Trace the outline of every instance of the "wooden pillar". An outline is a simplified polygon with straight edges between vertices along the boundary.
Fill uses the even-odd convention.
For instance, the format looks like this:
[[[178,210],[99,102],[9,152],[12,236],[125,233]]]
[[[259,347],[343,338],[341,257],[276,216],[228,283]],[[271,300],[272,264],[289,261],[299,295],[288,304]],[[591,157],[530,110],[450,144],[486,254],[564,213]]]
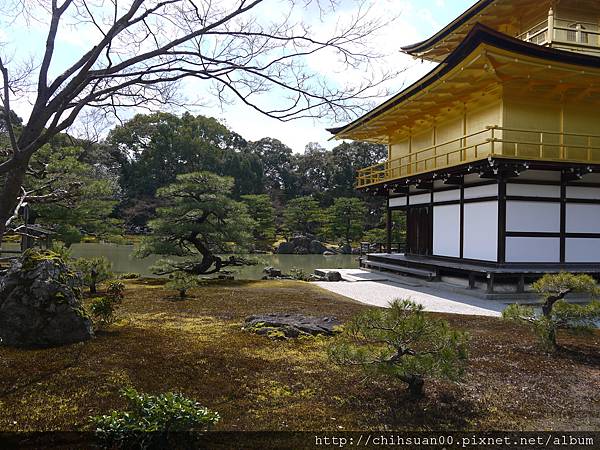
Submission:
[[[388,205],[387,209],[386,226],[386,253],[390,254],[391,253],[392,229],[393,224],[392,219],[392,211]]]
[[[497,253],[497,261],[500,265],[506,262],[506,180],[500,176],[498,179],[498,233],[497,240],[498,238]]]
[[[525,277],[522,273],[518,278],[517,288],[516,292],[519,293],[524,293],[525,291]]]
[[[560,208],[560,263],[566,263],[566,236],[567,204],[566,200],[567,194],[567,181],[563,172],[561,175]]]
[[[495,289],[495,274],[493,273],[488,273],[487,276],[487,293],[489,294],[493,294]]]

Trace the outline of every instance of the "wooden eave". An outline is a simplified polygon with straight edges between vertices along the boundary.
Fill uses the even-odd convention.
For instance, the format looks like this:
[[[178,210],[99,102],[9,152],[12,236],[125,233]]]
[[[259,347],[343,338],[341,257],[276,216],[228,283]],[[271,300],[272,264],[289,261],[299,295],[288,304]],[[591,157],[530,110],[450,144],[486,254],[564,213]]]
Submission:
[[[450,109],[457,108],[485,96],[501,95],[501,90],[508,87],[514,92],[523,89],[538,96],[544,96],[552,101],[568,93],[576,98],[583,97],[600,100],[600,58],[535,45],[508,36],[478,24],[471,31],[465,40],[444,61],[426,76],[364,116],[343,127],[329,130],[336,139],[349,139],[376,143],[389,144],[391,135],[403,134],[412,125],[438,120]]]

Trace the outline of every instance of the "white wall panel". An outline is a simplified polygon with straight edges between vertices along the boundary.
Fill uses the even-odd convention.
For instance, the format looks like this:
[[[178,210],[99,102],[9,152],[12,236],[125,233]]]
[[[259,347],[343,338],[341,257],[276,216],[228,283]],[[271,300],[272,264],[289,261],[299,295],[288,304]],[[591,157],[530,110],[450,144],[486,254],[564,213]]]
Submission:
[[[567,186],[567,198],[590,199],[600,199],[600,188],[590,187],[585,187]]]
[[[506,215],[506,230],[509,232],[560,232],[560,203],[552,203],[521,201],[508,201]]]
[[[532,170],[527,170],[521,174],[520,179],[528,180],[543,181],[553,181],[560,182],[561,176],[560,171],[554,171]]]
[[[544,238],[522,237],[508,237],[506,241],[506,261],[515,263],[522,262],[536,262],[545,263],[560,262],[560,238]]]
[[[507,196],[522,196],[537,197],[560,198],[560,186],[537,185],[517,184],[507,184]]]
[[[443,206],[435,206],[433,209],[433,254],[437,256],[460,257],[460,205],[445,205]]]
[[[498,187],[497,183],[492,185],[479,186],[473,187],[469,187],[465,188],[465,199],[472,199],[477,198],[497,196],[498,194]]]
[[[425,204],[429,204],[431,201],[431,194],[427,193],[428,194],[411,195],[410,197],[409,204],[412,205]]]
[[[456,190],[445,191],[441,192],[435,192],[434,195],[434,202],[456,201],[460,200],[460,189],[456,189]]]
[[[498,205],[496,200],[491,202],[471,203],[464,205],[464,257],[470,259],[474,259],[490,261],[497,261],[498,212]]]
[[[600,263],[600,239],[590,239],[568,238],[566,241],[566,263]]]
[[[389,201],[389,206],[392,208],[406,206],[407,204],[407,197],[399,197],[395,198],[390,198]]]
[[[566,220],[566,233],[600,233],[600,205],[588,204],[581,204],[567,203]]]

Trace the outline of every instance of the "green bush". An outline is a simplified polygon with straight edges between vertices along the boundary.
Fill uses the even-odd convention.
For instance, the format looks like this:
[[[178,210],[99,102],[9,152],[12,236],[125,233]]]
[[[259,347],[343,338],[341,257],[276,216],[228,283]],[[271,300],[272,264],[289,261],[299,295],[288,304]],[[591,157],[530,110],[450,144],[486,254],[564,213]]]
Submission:
[[[333,342],[328,351],[331,361],[341,365],[360,365],[369,373],[398,379],[408,384],[409,392],[416,397],[422,396],[425,377],[433,377],[457,380],[462,376],[468,357],[468,335],[462,332],[451,330],[445,321],[432,318],[424,313],[423,306],[408,300],[395,300],[385,309],[371,309],[359,315],[344,325],[342,334]]]
[[[112,325],[117,319],[116,313],[124,298],[125,287],[123,283],[117,281],[113,281],[108,284],[105,296],[93,298],[89,307],[90,314],[96,327],[100,329]]]
[[[137,273],[122,273],[124,274],[120,274],[119,277],[121,279],[128,280],[137,279],[141,277],[141,274]]]
[[[96,434],[104,444],[111,447],[118,446],[135,446],[136,448],[159,447],[165,446],[170,433],[190,431],[206,431],[219,421],[220,415],[202,406],[197,402],[178,393],[169,393],[158,395],[152,395],[139,393],[133,388],[124,389],[122,394],[128,402],[130,409],[126,411],[113,411],[108,415],[96,416],[90,418],[92,424],[95,428]]]
[[[189,290],[195,287],[199,286],[200,282],[197,276],[188,274],[182,271],[178,271],[169,275],[169,281],[165,284],[165,288],[178,291],[180,299],[185,299]]]
[[[548,351],[554,350],[558,347],[557,338],[557,329],[564,329],[573,332],[589,332],[596,327],[596,323],[600,318],[600,302],[594,300],[585,305],[570,304],[563,299],[571,292],[587,293],[592,297],[598,294],[598,287],[596,281],[591,276],[583,274],[577,275],[569,273],[560,273],[558,274],[546,274],[531,286],[541,295],[543,302],[540,306],[542,312],[538,314],[532,306],[510,305],[503,311],[502,316],[504,320],[527,324],[531,326],[538,339],[541,346]]]
[[[104,257],[95,257],[93,258],[80,258],[76,260],[74,266],[81,273],[84,283],[90,288],[90,293],[95,294],[97,291],[97,284],[112,278],[112,265],[108,259]]]
[[[63,261],[68,262],[72,260],[72,256],[70,248],[65,245],[64,243],[60,242],[54,242],[51,247],[51,251],[59,255]]]
[[[110,298],[115,302],[120,303],[124,298],[125,286],[122,282],[118,281],[112,281],[108,283],[106,290],[106,296]]]

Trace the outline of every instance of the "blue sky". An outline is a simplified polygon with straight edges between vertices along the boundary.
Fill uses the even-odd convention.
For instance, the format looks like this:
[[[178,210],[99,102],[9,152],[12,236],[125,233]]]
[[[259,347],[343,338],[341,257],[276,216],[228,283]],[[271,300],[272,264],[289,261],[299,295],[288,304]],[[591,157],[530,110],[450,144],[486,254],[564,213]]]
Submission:
[[[419,41],[429,37],[473,4],[475,0],[376,0],[376,14],[384,15],[401,13],[398,20],[380,34],[375,45],[389,55],[379,63],[383,67],[406,68],[405,72],[387,86],[392,92],[396,92],[417,79],[433,68],[433,64],[420,62],[398,52],[401,46]],[[335,125],[330,119],[319,120],[305,119],[284,123],[260,115],[249,107],[236,103],[224,106],[212,101],[203,106],[191,109],[191,113],[217,117],[247,139],[256,140],[267,136],[279,139],[297,152],[302,152],[308,142],[317,142],[328,148],[335,146],[336,142],[328,142],[329,136],[325,128]],[[37,61],[44,46],[46,24],[33,20],[10,23],[0,12],[0,45],[3,55],[15,61],[32,57]],[[91,41],[79,27],[67,26],[60,30],[58,56],[54,68],[56,73],[78,57],[84,49],[88,48]],[[313,70],[326,74],[333,82],[338,75],[333,65],[336,62],[324,55],[310,60],[309,64]],[[27,102],[21,101],[14,108],[22,117],[27,117],[29,106]],[[206,87],[188,82],[185,89],[191,92],[200,92]],[[352,11],[352,0],[341,0],[342,12]],[[265,14],[272,15],[278,1],[265,2],[270,9]],[[264,100],[276,102],[276,98]],[[11,0],[2,0],[4,5]]]

